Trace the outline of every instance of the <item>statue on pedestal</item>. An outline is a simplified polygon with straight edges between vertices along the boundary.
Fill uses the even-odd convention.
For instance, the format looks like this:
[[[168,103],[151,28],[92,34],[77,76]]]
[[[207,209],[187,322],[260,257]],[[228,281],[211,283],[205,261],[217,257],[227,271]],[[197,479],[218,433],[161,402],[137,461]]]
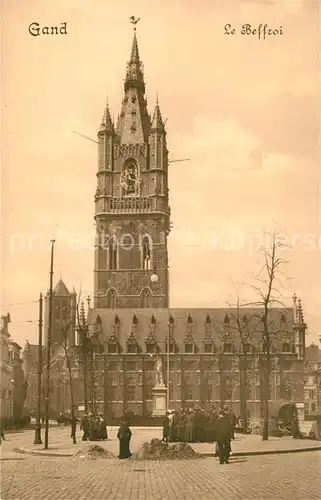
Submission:
[[[156,368],[156,386],[162,386],[164,385],[163,372],[162,360],[160,356],[157,361]]]
[[[167,388],[165,387],[163,375],[163,368],[162,359],[159,355],[156,362],[156,376],[155,385],[153,389],[153,411],[152,416],[164,416],[166,412],[166,408],[167,406],[166,402],[167,394]]]

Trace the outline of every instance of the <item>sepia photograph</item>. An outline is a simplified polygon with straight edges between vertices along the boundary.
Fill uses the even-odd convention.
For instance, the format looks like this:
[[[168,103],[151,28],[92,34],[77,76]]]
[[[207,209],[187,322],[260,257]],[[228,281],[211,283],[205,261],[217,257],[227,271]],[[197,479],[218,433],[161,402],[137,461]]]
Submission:
[[[317,500],[321,494],[321,0],[94,0],[2,0],[1,118],[0,459],[2,500],[184,500],[205,499],[270,500]]]

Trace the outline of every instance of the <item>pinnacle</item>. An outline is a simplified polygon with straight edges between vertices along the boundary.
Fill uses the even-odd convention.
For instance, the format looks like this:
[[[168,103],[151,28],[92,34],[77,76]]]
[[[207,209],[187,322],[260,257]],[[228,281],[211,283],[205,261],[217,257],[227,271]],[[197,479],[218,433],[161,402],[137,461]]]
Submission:
[[[86,323],[85,314],[84,304],[82,300],[80,308],[80,322],[83,327]]]
[[[158,96],[152,120],[151,127],[152,130],[164,130],[164,125],[161,114],[160,108],[158,102]]]
[[[140,59],[137,39],[135,30],[132,44],[130,60],[127,66],[126,78],[125,85],[125,91],[129,87],[135,82],[135,84],[139,83],[142,87],[143,91],[145,90],[144,84],[143,69],[143,65]]]
[[[114,131],[114,127],[109,108],[108,103],[108,99],[106,105],[104,112],[101,124],[100,130],[113,131]]]
[[[134,33],[133,42],[132,44],[131,57],[130,61],[133,62],[139,62],[139,55],[138,44],[135,30]]]

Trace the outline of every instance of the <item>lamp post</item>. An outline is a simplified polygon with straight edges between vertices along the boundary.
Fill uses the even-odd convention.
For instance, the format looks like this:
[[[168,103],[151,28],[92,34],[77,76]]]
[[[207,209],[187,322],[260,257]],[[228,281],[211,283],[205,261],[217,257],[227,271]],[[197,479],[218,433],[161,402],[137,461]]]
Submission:
[[[42,294],[40,294],[39,301],[39,319],[38,342],[38,348],[37,371],[37,403],[36,414],[35,435],[34,444],[42,444],[41,435],[41,388],[42,366],[42,336],[43,314],[43,299]]]
[[[170,402],[170,310],[168,307],[168,325],[167,346],[167,400],[166,407],[167,411],[169,410]],[[152,284],[156,284],[159,280],[159,276],[157,274],[155,269],[151,275],[150,280]],[[165,268],[168,270],[168,267]]]
[[[50,388],[50,374],[51,352],[51,347],[52,317],[53,280],[54,252],[54,245],[55,241],[53,238],[51,241],[51,253],[50,276],[49,299],[49,314],[48,325],[47,348],[47,377],[46,386],[45,409],[45,449],[48,449],[49,427],[49,410]]]
[[[93,342],[91,337],[89,337],[90,346],[91,364],[91,409],[92,413],[95,413],[95,398],[95,377],[94,372],[95,358],[94,347]]]
[[[88,357],[88,346],[89,342],[88,335],[88,328],[86,324],[84,324],[83,317],[78,323],[79,346],[80,350],[79,354],[79,358],[83,364],[83,368],[84,372],[83,377],[84,402],[84,411],[87,415],[88,411],[88,406],[87,385],[88,371],[87,367]]]

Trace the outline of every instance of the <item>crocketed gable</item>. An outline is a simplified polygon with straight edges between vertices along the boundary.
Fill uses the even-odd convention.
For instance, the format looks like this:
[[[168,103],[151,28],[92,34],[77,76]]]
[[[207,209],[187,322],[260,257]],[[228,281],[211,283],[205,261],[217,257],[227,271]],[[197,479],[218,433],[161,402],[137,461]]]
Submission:
[[[151,318],[153,318],[154,333],[157,338],[159,345],[164,345],[170,328],[174,327],[173,332],[176,344],[183,353],[188,326],[193,328],[192,335],[196,345],[200,348],[203,344],[206,333],[205,325],[210,323],[210,335],[216,345],[223,344],[228,334],[236,349],[240,348],[240,337],[236,327],[235,320],[237,313],[236,309],[231,308],[221,309],[207,309],[203,308],[189,309],[182,308],[178,309],[147,308],[141,309],[126,309],[117,309],[117,317],[119,321],[119,343],[125,351],[129,333],[134,331],[137,343],[144,351],[146,339],[149,335],[151,330]],[[253,345],[260,346],[260,340],[262,332],[262,325],[257,321],[264,311],[258,308],[242,308],[242,317],[246,317],[247,324],[250,332]],[[115,310],[109,309],[92,309],[89,314],[89,322],[91,330],[95,327],[97,316],[101,317],[102,329],[105,335],[112,331],[115,324]],[[292,308],[285,310],[280,308],[272,311],[269,323],[275,324],[275,328],[279,333],[281,314],[286,314],[287,320],[287,331],[292,335],[294,323],[294,317]],[[276,334],[275,340],[281,342],[282,335]],[[189,318],[193,319],[191,323]]]

